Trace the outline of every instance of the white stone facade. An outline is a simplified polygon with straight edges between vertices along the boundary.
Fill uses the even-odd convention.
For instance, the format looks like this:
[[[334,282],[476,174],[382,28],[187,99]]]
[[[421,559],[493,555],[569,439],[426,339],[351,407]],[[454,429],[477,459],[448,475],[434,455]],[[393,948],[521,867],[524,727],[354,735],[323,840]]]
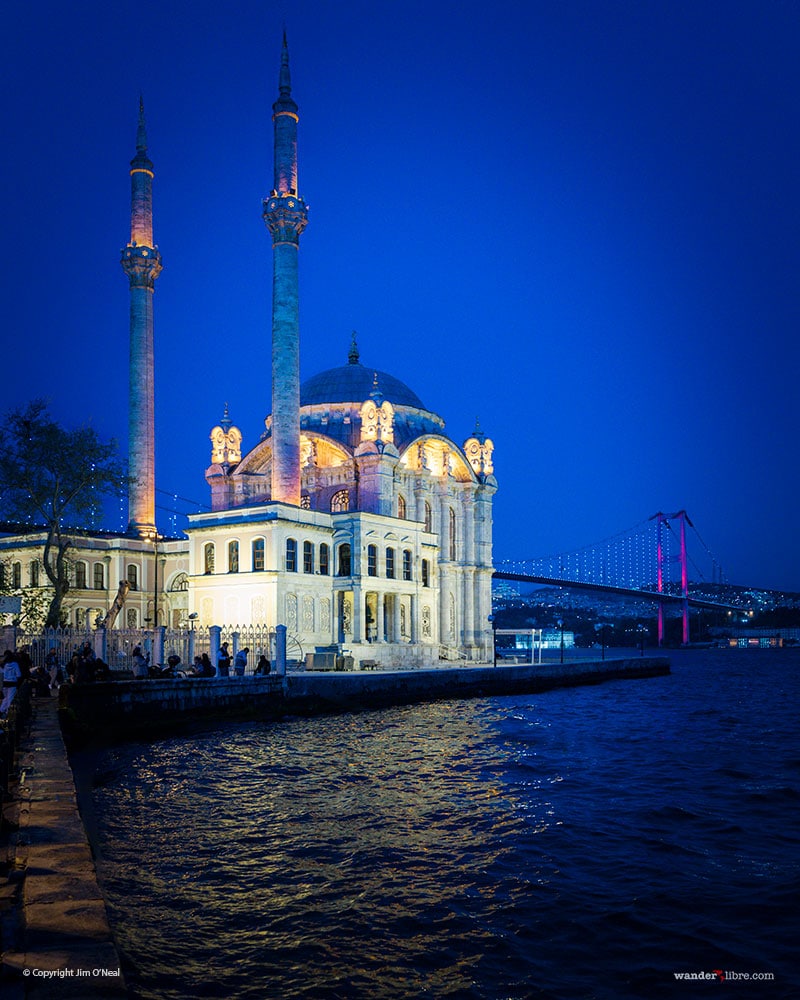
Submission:
[[[307,650],[334,645],[359,657],[397,664],[431,662],[443,655],[483,661],[490,657],[492,499],[496,489],[492,461],[493,444],[478,430],[461,447],[444,435],[444,422],[400,381],[362,366],[353,348],[349,364],[314,377],[300,388],[301,507],[271,502],[272,465],[271,420],[261,441],[236,464],[213,462],[206,473],[212,494],[212,513],[190,517],[192,596],[201,624],[285,624]],[[212,442],[226,435],[241,443],[241,433],[227,421],[212,431]],[[255,567],[253,544],[264,547]],[[231,571],[229,553],[234,553],[237,568]],[[365,399],[357,396],[371,386]],[[382,385],[393,398],[383,397]]]
[[[98,618],[104,618],[112,604],[122,580],[130,585],[122,610],[114,623],[116,627],[145,628],[158,624],[174,628],[187,627],[189,611],[189,554],[186,539],[143,540],[114,533],[88,533],[74,536],[68,555],[70,586],[62,607],[65,625],[78,628],[94,625]],[[52,591],[41,563],[45,537],[41,531],[22,535],[10,535],[0,538],[0,592],[25,597],[41,596],[40,604],[49,603]],[[5,616],[4,623],[9,624],[13,616]]]

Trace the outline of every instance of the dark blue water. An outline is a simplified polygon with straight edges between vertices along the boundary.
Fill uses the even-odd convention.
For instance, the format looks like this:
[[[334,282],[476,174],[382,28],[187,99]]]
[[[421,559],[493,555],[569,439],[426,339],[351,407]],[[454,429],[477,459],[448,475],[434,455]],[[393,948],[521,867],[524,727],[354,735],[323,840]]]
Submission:
[[[133,996],[165,1000],[207,997],[370,1000],[386,998],[605,998],[706,996],[717,991],[739,998],[800,996],[800,738],[798,734],[800,650],[675,652],[672,676],[521,696],[412,706],[371,713],[266,724],[232,724],[191,737],[108,749],[97,760],[93,801],[98,823],[98,868]],[[770,980],[678,981],[674,973],[714,972],[772,976]]]

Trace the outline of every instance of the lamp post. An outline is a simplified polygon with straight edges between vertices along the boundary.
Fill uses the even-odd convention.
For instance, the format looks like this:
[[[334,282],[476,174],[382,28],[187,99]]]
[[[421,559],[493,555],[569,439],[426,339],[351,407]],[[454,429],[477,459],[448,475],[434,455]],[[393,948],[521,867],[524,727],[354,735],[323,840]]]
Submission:
[[[609,626],[608,623],[599,623],[594,626],[595,630],[599,633],[601,642],[601,659],[605,660],[606,630]]]
[[[645,626],[641,623],[637,625],[637,631],[639,634],[639,640],[640,656],[643,656],[644,645],[645,635],[647,630]]]
[[[564,624],[563,619],[559,618],[557,621],[557,625],[560,630],[560,661],[563,665],[564,659]]]

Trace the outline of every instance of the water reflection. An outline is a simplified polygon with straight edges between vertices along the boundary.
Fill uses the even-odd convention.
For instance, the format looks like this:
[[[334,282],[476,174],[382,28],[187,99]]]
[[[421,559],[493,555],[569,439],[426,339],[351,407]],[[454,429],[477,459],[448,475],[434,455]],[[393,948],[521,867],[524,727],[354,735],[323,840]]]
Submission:
[[[510,856],[515,842],[547,830],[554,813],[546,792],[556,775],[538,775],[509,785],[502,737],[498,743],[496,720],[476,703],[457,702],[314,720],[297,719],[269,725],[250,724],[140,748],[117,748],[104,756],[94,798],[101,825],[100,872],[112,899],[121,947],[136,967],[129,974],[139,997],[186,996],[187,983],[173,983],[176,968],[191,979],[191,995],[210,996],[209,976],[232,994],[290,996],[406,996],[429,990],[435,995],[472,995],[475,965],[485,957],[494,911],[513,905],[516,894],[549,881],[548,862],[520,877]],[[184,962],[192,942],[202,942],[203,962]],[[205,951],[209,942],[217,943],[231,962]],[[136,912],[136,921],[125,920],[123,912]]]

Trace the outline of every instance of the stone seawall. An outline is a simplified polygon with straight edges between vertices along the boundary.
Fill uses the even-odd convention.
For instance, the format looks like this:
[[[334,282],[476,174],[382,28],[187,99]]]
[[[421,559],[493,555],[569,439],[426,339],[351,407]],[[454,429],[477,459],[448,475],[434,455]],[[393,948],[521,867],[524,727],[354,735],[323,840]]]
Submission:
[[[12,838],[13,878],[9,885],[15,887],[16,906],[4,922],[0,994],[10,1000],[85,1000],[89,998],[121,998],[127,995],[118,955],[112,939],[105,903],[97,882],[94,860],[78,808],[74,781],[58,721],[54,697],[35,700],[30,730],[19,749],[18,830]]]
[[[180,723],[231,718],[271,718],[292,714],[315,714],[366,709],[440,699],[465,698],[544,691],[550,688],[598,683],[609,680],[651,677],[669,673],[669,659],[659,656],[609,660],[576,661],[560,664],[426,668],[401,671],[380,671],[292,673],[286,677],[207,679],[143,680],[69,686],[61,688],[61,718],[71,737],[88,739],[131,738],[150,732],[174,730]]]

